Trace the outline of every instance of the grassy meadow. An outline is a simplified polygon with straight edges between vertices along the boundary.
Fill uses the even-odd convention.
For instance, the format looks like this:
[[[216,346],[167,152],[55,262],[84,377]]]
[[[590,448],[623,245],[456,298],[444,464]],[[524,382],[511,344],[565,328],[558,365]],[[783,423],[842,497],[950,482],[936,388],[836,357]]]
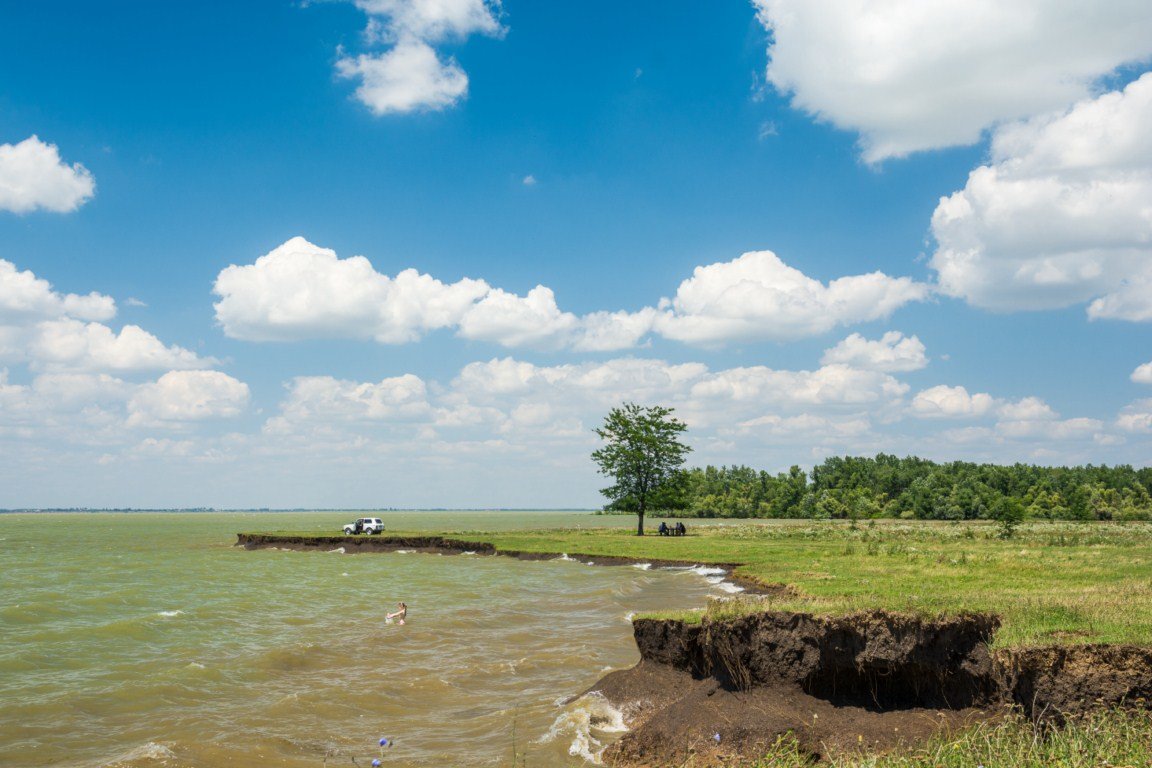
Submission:
[[[663,537],[653,534],[658,518],[649,518],[650,535],[638,537],[615,518],[610,526],[518,531],[438,531],[445,536],[493,543],[498,550],[683,560],[701,563],[740,563],[737,574],[768,584],[786,584],[793,589],[787,594],[715,604],[700,612],[676,617],[696,621],[704,611],[728,613],[765,608],[835,614],[878,608],[927,615],[980,611],[998,614],[1004,623],[994,642],[1001,647],[1095,642],[1152,645],[1152,522],[1038,522],[1022,524],[1008,540],[996,524],[987,522],[821,521],[689,522],[688,537]],[[386,535],[428,535],[429,531],[388,531]]]
[[[826,754],[822,765],[828,768],[1015,768],[1136,768],[1152,765],[1152,717],[1149,713],[1119,710],[1100,712],[1057,729],[1036,728],[1030,721],[1016,716],[987,722],[955,734],[943,735],[919,747],[885,754]],[[800,751],[792,740],[782,739],[769,753],[748,768],[810,768],[815,763]]]

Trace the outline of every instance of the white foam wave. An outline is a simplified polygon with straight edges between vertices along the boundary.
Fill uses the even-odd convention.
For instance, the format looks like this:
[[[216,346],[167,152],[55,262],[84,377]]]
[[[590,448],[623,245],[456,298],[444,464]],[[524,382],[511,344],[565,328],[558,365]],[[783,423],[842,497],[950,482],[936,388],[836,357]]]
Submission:
[[[205,665],[201,663],[197,662],[190,662],[187,666],[187,668],[192,669],[205,669]]]
[[[624,620],[629,623],[633,623],[632,622],[637,612],[629,612],[624,616]]]
[[[329,550],[329,553],[334,553],[345,554],[346,552],[344,547],[340,547],[332,550]]]
[[[633,565],[633,567],[642,570],[646,571],[652,568],[652,563],[638,563]]]
[[[717,567],[700,566],[696,566],[688,570],[702,576],[707,576],[724,575],[727,573],[725,569]]]
[[[563,561],[575,561],[575,559],[570,557],[567,553],[563,553],[558,557],[554,560]]]
[[[162,617],[174,617],[184,615],[184,612],[181,610],[170,610],[168,611],[160,611],[156,613],[157,616]]]
[[[394,550],[396,554],[410,554],[414,551],[410,550],[403,549]]]
[[[106,768],[114,768],[118,766],[130,765],[142,761],[160,761],[175,758],[175,754],[165,745],[154,742],[149,742],[145,744],[130,750],[102,765]]]
[[[723,581],[717,585],[719,589],[730,594],[737,594],[745,591],[745,588],[739,586],[730,582]]]
[[[464,555],[474,555],[477,553],[474,551],[465,551],[461,553]]]
[[[538,743],[545,743],[561,739],[572,739],[568,749],[570,755],[598,764],[607,745],[604,734],[624,733],[628,730],[623,713],[611,706],[601,694],[594,692],[581,697],[567,706],[566,710],[559,715],[547,733],[538,739]]]

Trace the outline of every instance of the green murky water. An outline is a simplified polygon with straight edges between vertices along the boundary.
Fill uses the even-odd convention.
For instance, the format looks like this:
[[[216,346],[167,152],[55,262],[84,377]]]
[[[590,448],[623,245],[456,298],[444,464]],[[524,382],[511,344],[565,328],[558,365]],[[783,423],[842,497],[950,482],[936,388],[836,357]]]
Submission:
[[[352,555],[234,548],[235,532],[246,530],[336,530],[357,515],[344,513],[0,514],[0,766],[280,766],[367,765],[376,757],[386,766],[511,766],[514,750],[528,766],[581,766],[619,733],[618,717],[596,701],[562,702],[592,685],[606,670],[629,667],[637,661],[628,615],[638,611],[699,606],[720,587],[694,572],[592,567],[569,561],[522,562],[504,558],[389,553]],[[574,513],[426,512],[382,514],[388,528],[447,530],[632,525],[634,520]],[[409,623],[401,627],[382,622],[398,599],[409,603]],[[379,738],[393,738],[394,746],[381,753]]]

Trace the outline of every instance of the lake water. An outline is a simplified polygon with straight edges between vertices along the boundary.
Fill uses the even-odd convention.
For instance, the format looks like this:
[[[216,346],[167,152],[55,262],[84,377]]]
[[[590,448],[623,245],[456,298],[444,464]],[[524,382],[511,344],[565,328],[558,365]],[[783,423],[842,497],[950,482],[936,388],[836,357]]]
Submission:
[[[135,513],[127,514],[0,514],[0,766],[173,766],[177,767],[354,765],[365,768],[376,758],[385,766],[578,766],[595,757],[622,729],[617,715],[595,700],[564,704],[610,670],[629,667],[638,660],[628,618],[638,611],[699,607],[726,587],[702,573],[632,567],[591,567],[571,561],[522,562],[508,558],[393,553],[346,555],[336,552],[246,551],[233,546],[236,532],[254,530],[335,531],[358,515],[346,513]],[[400,512],[381,514],[388,529],[454,531],[634,524],[634,517],[596,517],[588,513]],[[402,599],[410,606],[407,626],[386,625],[382,618]],[[393,739],[394,746],[381,751],[381,737]]]

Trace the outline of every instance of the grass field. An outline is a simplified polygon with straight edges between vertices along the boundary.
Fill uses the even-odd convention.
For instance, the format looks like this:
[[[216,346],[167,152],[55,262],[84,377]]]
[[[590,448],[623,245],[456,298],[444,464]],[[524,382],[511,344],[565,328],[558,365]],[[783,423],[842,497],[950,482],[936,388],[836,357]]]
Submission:
[[[823,765],[831,768],[1037,768],[1143,768],[1152,764],[1152,716],[1147,712],[1121,711],[1100,712],[1059,729],[1039,729],[1023,718],[1011,717],[998,722],[988,722],[957,734],[940,737],[916,749],[877,755],[826,755]],[[770,753],[749,768],[810,768],[813,764],[790,740],[782,739]]]
[[[441,531],[442,535],[492,543],[499,550],[685,560],[706,563],[740,563],[738,574],[769,584],[787,584],[796,591],[791,595],[744,602],[748,609],[773,609],[830,614],[878,608],[930,616],[975,611],[996,613],[1004,622],[994,642],[1001,647],[1095,642],[1152,645],[1152,523],[1030,523],[1022,525],[1011,539],[1001,539],[996,524],[976,522],[915,522],[879,520],[855,524],[845,521],[690,522],[688,537],[635,536],[633,531],[617,527],[494,532],[476,531]],[[740,606],[716,606],[710,610],[740,610]],[[701,614],[676,615],[691,621]]]

